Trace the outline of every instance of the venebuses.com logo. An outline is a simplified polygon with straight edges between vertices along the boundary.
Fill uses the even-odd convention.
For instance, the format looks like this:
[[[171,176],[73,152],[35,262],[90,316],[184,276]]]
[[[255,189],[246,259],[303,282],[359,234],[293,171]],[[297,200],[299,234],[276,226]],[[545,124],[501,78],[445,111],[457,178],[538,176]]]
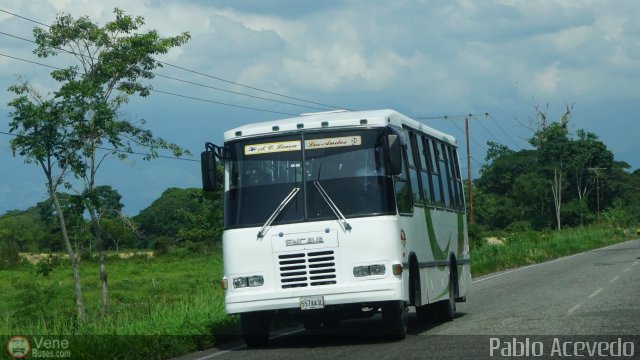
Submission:
[[[68,339],[63,339],[55,337],[51,337],[39,336],[31,337],[31,342],[26,336],[12,336],[9,340],[6,346],[7,353],[14,359],[33,358],[55,358],[53,359],[67,358],[71,358],[70,344]]]
[[[13,336],[8,342],[6,348],[9,355],[15,359],[25,358],[29,354],[31,347],[29,340],[25,337],[21,336]]]

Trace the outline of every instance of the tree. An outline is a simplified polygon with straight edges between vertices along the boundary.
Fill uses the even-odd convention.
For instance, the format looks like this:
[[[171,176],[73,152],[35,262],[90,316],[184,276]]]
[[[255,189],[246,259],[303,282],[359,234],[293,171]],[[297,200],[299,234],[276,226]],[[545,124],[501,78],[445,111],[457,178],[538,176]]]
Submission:
[[[43,250],[50,250],[49,240],[51,237],[50,231],[46,224],[41,220],[34,208],[23,211],[15,210],[6,213],[0,217],[0,243],[9,244],[20,251],[27,252],[35,252]]]
[[[46,29],[36,27],[33,31],[37,47],[33,52],[40,57],[54,56],[63,53],[73,54],[78,64],[51,73],[52,77],[60,83],[60,87],[54,94],[55,106],[69,122],[67,129],[70,137],[75,142],[55,143],[56,146],[66,145],[67,156],[72,159],[70,169],[81,182],[81,188],[75,190],[81,196],[90,218],[99,253],[100,275],[102,286],[102,308],[105,312],[108,307],[108,288],[102,231],[99,220],[100,198],[96,192],[97,173],[106,158],[116,155],[123,160],[135,145],[145,148],[148,152],[145,161],[158,156],[158,149],[169,149],[177,156],[185,154],[184,150],[175,144],[153,136],[152,132],[144,128],[144,121],[138,124],[120,116],[119,110],[132,95],[149,96],[152,86],[143,84],[141,80],[154,78],[153,70],[162,65],[153,56],[166,53],[171,48],[183,45],[191,37],[186,33],[171,37],[161,37],[157,31],[138,32],[144,24],[143,17],[133,17],[116,8],[114,12],[115,18],[101,27],[86,17],[74,18],[68,14],[58,15],[53,25]],[[100,154],[97,150],[107,144],[115,150]]]
[[[632,174],[626,171],[628,166],[621,165],[613,160],[613,155],[595,134],[580,129],[573,135],[569,133],[568,128],[572,107],[567,105],[566,111],[558,121],[550,121],[546,114],[546,110],[536,106],[536,125],[531,127],[533,134],[530,140],[535,149],[515,152],[502,145],[489,142],[486,163],[481,170],[481,177],[476,181],[479,192],[483,196],[477,203],[482,220],[492,227],[504,227],[514,221],[528,221],[535,229],[554,225],[558,229],[562,224],[579,225],[593,221],[596,202],[594,196],[589,196],[595,187],[595,176],[589,169],[599,168],[603,169],[600,174],[602,208],[610,206],[618,199],[622,199],[622,204],[629,209],[633,209],[638,190]],[[480,200],[487,201],[485,205]]]
[[[19,96],[8,103],[14,108],[9,125],[10,131],[16,135],[10,142],[10,146],[13,152],[25,158],[25,163],[35,163],[42,169],[47,181],[47,191],[55,207],[63,238],[72,269],[78,317],[82,322],[85,318],[85,311],[76,256],[72,248],[67,231],[65,219],[57,194],[57,190],[60,185],[66,184],[65,179],[70,169],[79,165],[71,151],[77,143],[77,139],[72,135],[70,119],[66,116],[61,106],[52,100],[47,100],[25,81],[12,86],[8,89]]]
[[[221,198],[221,192],[203,194],[202,189],[189,189],[169,188],[148,207],[142,210],[134,219],[139,224],[141,233],[146,237],[148,242],[145,246],[151,246],[154,238],[172,239],[174,244],[182,240],[197,241],[212,241],[220,239],[222,225]]]

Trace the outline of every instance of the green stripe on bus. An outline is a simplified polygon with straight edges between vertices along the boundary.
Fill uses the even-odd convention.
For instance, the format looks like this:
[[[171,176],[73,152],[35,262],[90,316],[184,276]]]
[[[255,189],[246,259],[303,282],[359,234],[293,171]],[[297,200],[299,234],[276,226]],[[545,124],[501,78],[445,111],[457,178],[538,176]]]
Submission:
[[[448,260],[448,256],[450,244],[450,240],[444,250],[440,248],[437,240],[435,232],[431,213],[431,209],[425,209],[425,219],[426,221],[429,240],[429,243],[433,254],[434,260]]]
[[[457,253],[456,255],[457,259],[462,259],[463,257],[464,241],[464,215],[460,213],[456,216],[458,216],[458,236]]]

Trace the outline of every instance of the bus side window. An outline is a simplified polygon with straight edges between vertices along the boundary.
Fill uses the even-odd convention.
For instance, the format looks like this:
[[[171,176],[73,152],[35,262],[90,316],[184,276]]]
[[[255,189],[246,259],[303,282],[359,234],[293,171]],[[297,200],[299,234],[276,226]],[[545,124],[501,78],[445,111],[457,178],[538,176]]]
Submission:
[[[427,148],[430,153],[429,158],[431,165],[432,172],[431,173],[432,182],[434,197],[434,203],[436,206],[440,206],[444,205],[444,200],[442,196],[443,195],[442,184],[437,153],[437,143],[432,139],[428,139],[428,144]]]
[[[465,202],[463,188],[462,179],[460,171],[459,162],[458,156],[456,148],[452,148],[453,168],[455,169],[456,177],[456,185],[457,191],[459,195],[458,201],[459,201],[459,208],[463,213],[465,210]]]
[[[448,145],[447,148],[447,155],[449,162],[450,176],[450,180],[451,188],[453,192],[453,198],[454,200],[453,205],[454,209],[459,210],[461,209],[461,203],[460,198],[461,200],[461,195],[459,192],[458,182],[460,180],[456,165],[457,161],[453,154],[455,153],[453,147]]]
[[[439,160],[441,164],[442,173],[443,181],[443,186],[446,192],[445,197],[445,204],[447,208],[455,208],[455,199],[452,187],[451,178],[452,180],[452,171],[449,166],[448,145],[444,143],[440,143],[440,153]]]
[[[428,149],[428,142],[426,146],[425,143],[426,139],[422,136],[418,136],[417,139],[418,150],[417,154],[420,160],[421,180],[423,193],[426,205],[434,205],[433,199],[434,199],[432,182],[431,175],[431,171],[429,161],[429,152],[424,149]]]
[[[400,214],[408,215],[412,215],[413,211],[413,204],[411,191],[408,179],[407,178],[407,154],[405,150],[406,148],[404,145],[402,148],[403,157],[402,166],[402,170],[400,174],[394,177],[394,181],[396,201],[397,207]],[[404,139],[408,140],[408,136]]]
[[[420,175],[418,171],[419,162],[418,157],[418,153],[416,145],[416,134],[412,132],[409,132],[409,141],[407,145],[408,150],[407,154],[409,166],[408,174],[411,185],[413,197],[413,201],[415,204],[422,205],[424,204],[423,199],[420,182]]]

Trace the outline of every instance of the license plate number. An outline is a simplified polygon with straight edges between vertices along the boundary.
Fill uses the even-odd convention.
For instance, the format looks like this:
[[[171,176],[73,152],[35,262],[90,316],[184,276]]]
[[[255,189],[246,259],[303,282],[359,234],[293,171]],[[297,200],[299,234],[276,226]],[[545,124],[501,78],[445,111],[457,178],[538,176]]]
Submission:
[[[300,300],[300,306],[301,310],[322,309],[324,308],[324,301],[323,296],[307,296],[305,297],[301,297]]]

